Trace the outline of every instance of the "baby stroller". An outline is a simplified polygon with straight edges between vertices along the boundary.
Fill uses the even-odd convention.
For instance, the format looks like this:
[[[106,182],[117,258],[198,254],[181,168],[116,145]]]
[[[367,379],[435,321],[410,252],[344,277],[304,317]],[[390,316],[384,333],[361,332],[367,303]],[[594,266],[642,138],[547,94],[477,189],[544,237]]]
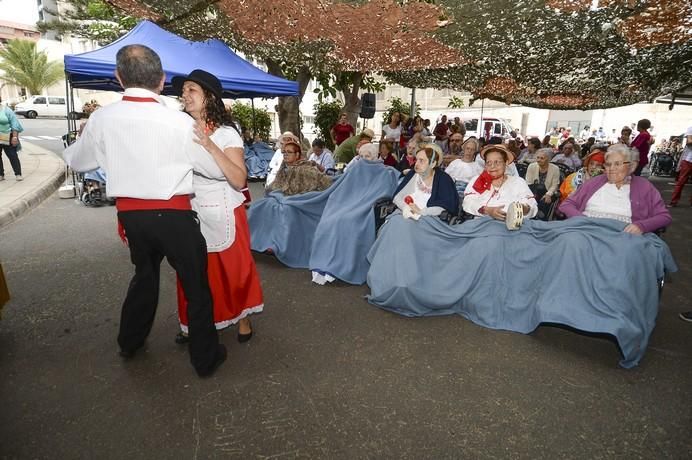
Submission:
[[[104,171],[100,168],[95,170],[84,173],[80,194],[80,199],[87,207],[93,207],[114,204],[116,200],[109,198],[106,194],[106,176]]]
[[[651,171],[651,175],[662,176],[667,176],[671,177],[675,175],[675,161],[672,155],[666,150],[660,151],[655,154],[652,162]]]

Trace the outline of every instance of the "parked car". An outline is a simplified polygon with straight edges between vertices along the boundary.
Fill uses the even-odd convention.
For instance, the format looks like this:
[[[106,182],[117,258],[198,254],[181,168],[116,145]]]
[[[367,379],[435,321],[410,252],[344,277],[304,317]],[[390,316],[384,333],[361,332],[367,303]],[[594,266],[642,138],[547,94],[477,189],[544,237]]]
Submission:
[[[483,117],[483,123],[479,126],[479,119],[477,117],[473,118],[464,119],[464,124],[466,128],[466,136],[468,137],[472,136],[479,137],[486,137],[486,133],[490,135],[487,137],[499,136],[505,139],[509,138],[509,134],[513,129],[509,122],[504,119],[492,117]]]
[[[31,96],[25,101],[17,103],[14,110],[16,114],[32,119],[40,116],[67,117],[66,97],[60,96],[55,96],[37,95]],[[75,106],[81,111],[82,103],[75,97]]]

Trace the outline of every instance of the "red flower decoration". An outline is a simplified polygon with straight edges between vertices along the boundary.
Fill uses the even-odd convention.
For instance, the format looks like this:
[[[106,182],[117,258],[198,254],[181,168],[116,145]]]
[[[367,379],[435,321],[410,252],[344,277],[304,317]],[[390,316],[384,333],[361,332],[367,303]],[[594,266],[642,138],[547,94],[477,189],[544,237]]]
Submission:
[[[408,195],[404,198],[404,202],[409,205],[413,204],[414,202],[413,198],[409,195]]]

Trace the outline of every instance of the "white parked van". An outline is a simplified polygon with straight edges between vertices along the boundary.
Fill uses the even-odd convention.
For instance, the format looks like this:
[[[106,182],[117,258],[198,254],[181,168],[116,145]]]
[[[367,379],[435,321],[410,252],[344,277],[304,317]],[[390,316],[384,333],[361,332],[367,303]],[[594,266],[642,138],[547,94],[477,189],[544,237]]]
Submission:
[[[492,117],[483,117],[483,123],[479,125],[479,119],[476,117],[472,118],[464,119],[464,123],[466,128],[466,137],[474,136],[478,138],[481,137],[488,137],[499,136],[506,140],[513,129],[508,120]]]
[[[62,96],[53,96],[37,95],[35,96],[30,96],[26,101],[18,103],[15,107],[15,113],[31,119],[41,116],[66,117],[67,115],[66,98]],[[82,104],[75,97],[75,106],[78,111],[81,111]]]

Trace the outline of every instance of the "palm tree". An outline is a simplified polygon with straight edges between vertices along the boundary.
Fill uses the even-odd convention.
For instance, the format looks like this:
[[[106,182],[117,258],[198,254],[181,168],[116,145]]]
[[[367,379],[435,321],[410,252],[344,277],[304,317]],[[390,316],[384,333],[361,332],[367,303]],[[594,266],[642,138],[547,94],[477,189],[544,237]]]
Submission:
[[[26,88],[32,95],[41,94],[44,88],[51,86],[64,78],[64,68],[62,63],[54,61],[49,62],[46,52],[36,50],[36,42],[20,39],[8,40],[5,49],[0,50],[0,71],[4,71],[4,75],[0,75],[0,79],[17,86]]]

